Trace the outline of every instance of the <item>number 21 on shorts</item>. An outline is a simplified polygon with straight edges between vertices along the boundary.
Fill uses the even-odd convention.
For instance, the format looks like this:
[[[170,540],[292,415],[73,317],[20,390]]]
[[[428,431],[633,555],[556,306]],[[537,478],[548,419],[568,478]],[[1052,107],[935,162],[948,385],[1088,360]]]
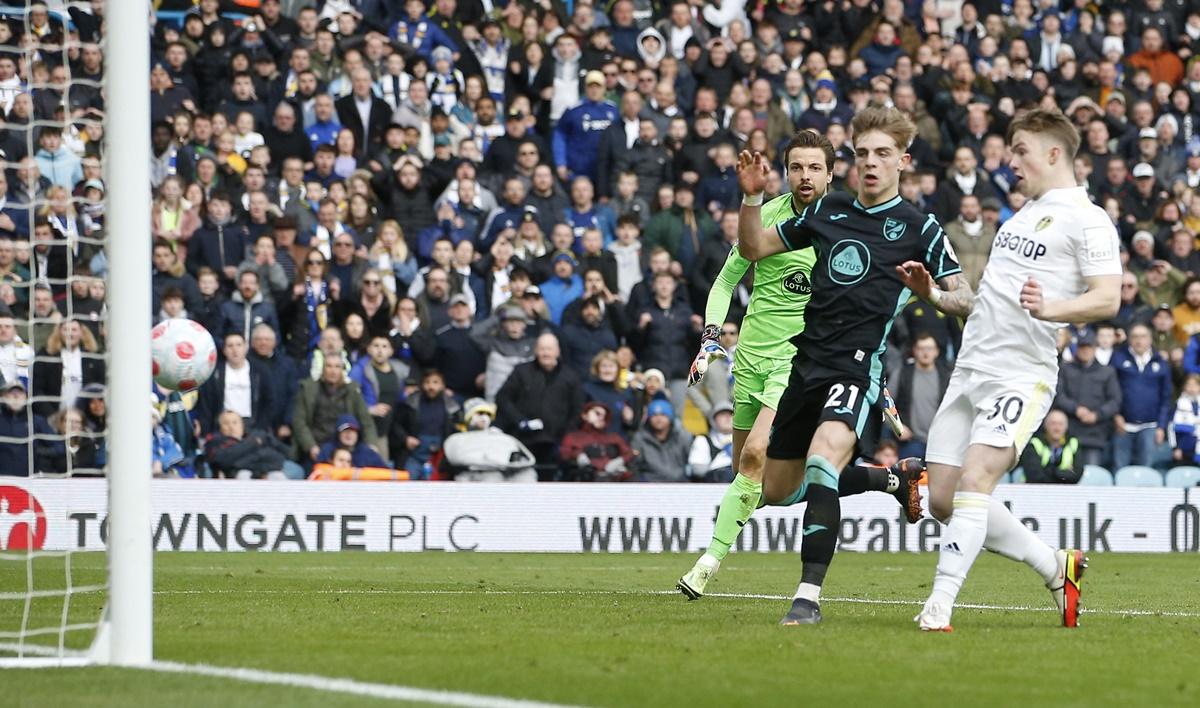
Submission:
[[[860,388],[855,384],[845,385],[838,383],[830,385],[829,394],[824,406],[826,408],[836,408],[835,413],[852,413],[860,393]]]

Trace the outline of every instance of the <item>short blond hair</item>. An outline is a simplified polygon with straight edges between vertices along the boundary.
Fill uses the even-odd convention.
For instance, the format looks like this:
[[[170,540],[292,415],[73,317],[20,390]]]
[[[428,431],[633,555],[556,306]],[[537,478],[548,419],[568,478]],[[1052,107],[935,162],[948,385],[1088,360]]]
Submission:
[[[906,152],[917,135],[917,129],[914,123],[901,111],[893,107],[871,106],[857,113],[851,121],[851,126],[855,142],[861,136],[873,131],[883,133],[893,139],[901,151]]]
[[[1023,131],[1047,137],[1063,147],[1069,157],[1074,158],[1080,147],[1081,139],[1079,132],[1069,119],[1059,110],[1034,109],[1014,119],[1009,125],[1006,136],[1006,142],[1011,146],[1016,132]]]

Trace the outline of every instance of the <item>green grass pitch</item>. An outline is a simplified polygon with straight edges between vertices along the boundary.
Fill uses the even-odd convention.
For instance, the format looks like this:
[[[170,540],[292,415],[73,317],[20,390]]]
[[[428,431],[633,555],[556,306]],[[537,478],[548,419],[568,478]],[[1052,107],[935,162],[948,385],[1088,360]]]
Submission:
[[[839,553],[829,574],[822,626],[781,628],[776,624],[790,603],[785,599],[710,596],[691,603],[669,590],[694,559],[690,555],[376,554],[271,554],[161,553],[156,556],[155,654],[164,660],[358,679],[364,681],[593,706],[1099,706],[1200,706],[1200,560],[1194,555],[1094,555],[1085,580],[1082,628],[1062,630],[1052,612],[1002,608],[1048,608],[1051,599],[1030,570],[987,554],[977,564],[959,600],[991,609],[958,609],[953,634],[923,635],[911,621],[930,586],[936,555]],[[106,668],[0,671],[0,706],[372,706],[396,703],[314,690],[257,685],[222,679]],[[797,554],[733,554],[709,588],[712,594],[790,596],[800,572]],[[72,556],[74,582],[95,582],[103,573],[100,554]],[[94,621],[104,597],[94,594],[73,599],[70,621]],[[0,592],[26,587],[25,563],[0,565]],[[61,559],[40,559],[34,586],[49,588],[61,582]],[[61,599],[36,600],[30,611],[35,624],[55,624]],[[23,602],[0,601],[0,631],[14,631],[22,620]],[[70,644],[86,643],[85,633],[72,633]]]

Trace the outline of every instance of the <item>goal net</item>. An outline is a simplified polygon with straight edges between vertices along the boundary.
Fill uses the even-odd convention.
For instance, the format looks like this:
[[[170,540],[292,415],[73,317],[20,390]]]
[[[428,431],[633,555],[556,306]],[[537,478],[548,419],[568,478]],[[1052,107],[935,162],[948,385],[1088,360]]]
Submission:
[[[149,2],[142,0],[100,3],[53,0],[0,1],[0,161],[0,397],[0,666],[68,665],[95,662],[141,663],[150,659],[150,565],[148,487],[150,475],[149,277],[149,99],[147,90]],[[72,551],[70,509],[80,508],[76,496],[105,497],[109,502],[95,521],[110,550],[104,554]],[[107,5],[107,20],[94,13]]]

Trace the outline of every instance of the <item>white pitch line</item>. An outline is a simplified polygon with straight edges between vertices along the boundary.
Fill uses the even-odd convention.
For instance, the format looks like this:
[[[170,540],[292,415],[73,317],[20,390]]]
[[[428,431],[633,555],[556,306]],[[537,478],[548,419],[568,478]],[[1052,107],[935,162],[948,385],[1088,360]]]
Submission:
[[[275,672],[257,669],[225,667],[202,664],[189,664],[156,660],[144,668],[154,671],[222,678],[253,683],[295,687],[375,698],[420,702],[468,708],[570,708],[566,705],[496,696],[387,684],[372,683],[342,678],[333,678],[317,675]]]
[[[259,589],[158,590],[154,595],[258,594],[271,595],[314,594],[339,595],[488,596],[642,596],[677,595],[678,591],[668,590],[627,591],[583,590],[445,590],[389,589],[325,588],[313,590]],[[1200,618],[1200,612],[1186,612],[1137,609],[1108,609],[1085,607],[1083,613],[1091,615],[1134,616],[1155,616],[1189,618]],[[878,599],[843,597],[825,597],[823,602],[891,606],[923,606],[923,600]],[[995,611],[1056,612],[1055,608],[1042,606],[1016,606],[963,603],[956,608]],[[704,597],[732,599],[771,600],[791,600],[792,596],[748,593],[708,593]]]

